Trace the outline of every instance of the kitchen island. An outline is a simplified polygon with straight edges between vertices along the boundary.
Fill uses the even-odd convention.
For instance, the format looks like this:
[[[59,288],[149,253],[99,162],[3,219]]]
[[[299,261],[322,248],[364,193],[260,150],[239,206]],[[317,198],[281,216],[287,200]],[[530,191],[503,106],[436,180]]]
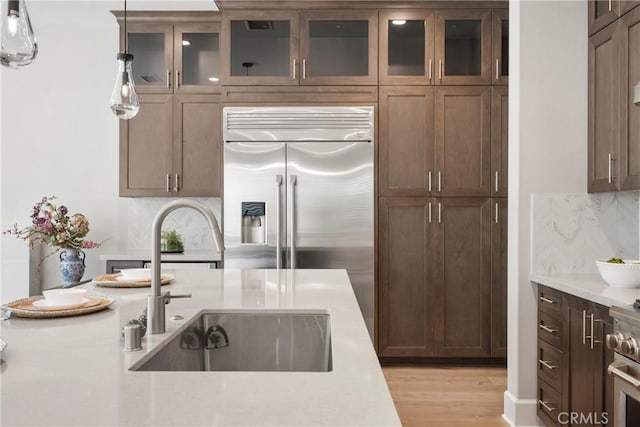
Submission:
[[[0,422],[2,426],[38,425],[47,426],[136,426],[155,425],[178,426],[214,425],[334,426],[400,426],[399,420],[347,275],[343,270],[176,270],[174,283],[161,288],[175,294],[191,293],[193,298],[173,300],[167,307],[167,333],[143,338],[143,351],[124,353],[121,329],[128,319],[139,317],[151,288],[113,289],[84,285],[91,293],[115,296],[116,301],[108,310],[83,316],[45,320],[13,318],[0,324],[2,337],[8,343],[0,370],[1,403]],[[321,310],[329,313],[331,326],[332,368],[331,372],[135,372],[128,369],[159,345],[173,336],[178,328],[203,309],[290,310]],[[182,315],[184,320],[169,320],[173,315]]]

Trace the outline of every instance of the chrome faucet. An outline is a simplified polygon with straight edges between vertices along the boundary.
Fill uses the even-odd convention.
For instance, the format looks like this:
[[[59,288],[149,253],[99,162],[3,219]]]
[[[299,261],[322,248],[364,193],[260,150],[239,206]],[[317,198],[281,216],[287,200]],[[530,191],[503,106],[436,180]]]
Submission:
[[[161,227],[164,220],[168,214],[179,208],[191,208],[199,212],[207,219],[213,238],[216,249],[220,253],[225,250],[223,240],[218,223],[212,211],[207,207],[201,203],[185,199],[177,199],[162,207],[153,220],[152,229],[152,245],[151,266],[152,270],[151,283],[151,289],[152,293],[148,298],[147,326],[150,334],[161,334],[165,332],[166,325],[165,320],[165,305],[169,303],[172,298],[177,298],[190,297],[190,295],[177,295],[171,296],[169,292],[161,293],[161,252],[160,248],[161,234]]]

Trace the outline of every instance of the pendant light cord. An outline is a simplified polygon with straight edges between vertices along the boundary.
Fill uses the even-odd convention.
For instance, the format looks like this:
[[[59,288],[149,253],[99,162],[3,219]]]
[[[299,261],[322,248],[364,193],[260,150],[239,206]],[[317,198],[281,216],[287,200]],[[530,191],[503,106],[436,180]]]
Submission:
[[[125,45],[124,52],[126,55],[127,51],[128,40],[127,25],[127,2],[128,1],[124,0],[124,23],[125,41]]]

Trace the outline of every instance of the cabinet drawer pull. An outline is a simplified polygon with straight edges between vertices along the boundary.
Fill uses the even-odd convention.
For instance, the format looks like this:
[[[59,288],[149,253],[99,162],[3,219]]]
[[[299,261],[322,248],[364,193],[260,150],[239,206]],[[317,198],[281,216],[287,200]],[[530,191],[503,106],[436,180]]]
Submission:
[[[545,367],[550,370],[554,370],[555,369],[559,367],[557,366],[551,365],[548,361],[542,360],[540,358],[539,363]]]
[[[442,61],[443,63],[442,59],[439,59],[439,80],[442,80],[443,74],[443,70]]]
[[[292,72],[292,79],[295,80],[296,80],[296,59],[293,59]]]
[[[495,72],[496,81],[499,80],[499,58],[497,58],[496,61],[496,74]]]
[[[167,173],[166,176],[166,190],[169,194],[171,191],[171,177],[169,173]]]
[[[548,412],[552,412],[556,411],[557,408],[553,407],[549,405],[549,402],[544,402],[546,401],[539,400],[540,405]]]
[[[431,202],[429,202],[428,207],[428,223],[431,223],[432,221],[432,206]]]
[[[610,153],[608,153],[608,183],[611,184],[612,182],[612,154]]]
[[[438,192],[442,192],[442,175],[441,171],[438,171]]]
[[[540,296],[539,299],[540,301],[551,304],[556,304],[556,301],[550,299],[543,296]]]
[[[495,204],[495,223],[498,224],[499,222],[499,204],[497,201]]]
[[[429,59],[428,66],[428,78],[430,82],[432,79],[432,59]]]
[[[440,202],[438,204],[438,223],[442,223],[442,206]]]
[[[180,86],[180,73],[177,69],[175,72],[175,88],[179,88]]]
[[[586,332],[586,310],[583,310],[582,321],[582,333],[583,337],[582,341],[583,345],[586,345],[586,341],[587,337]]]
[[[307,76],[306,75],[306,59],[302,59],[302,79],[305,80]]]
[[[179,190],[179,175],[177,172],[175,175],[174,190],[174,192],[178,192]]]
[[[499,172],[497,171],[495,171],[495,192],[498,193],[499,191]]]
[[[612,11],[612,0],[609,0],[608,3],[608,10],[609,12]]]
[[[169,88],[170,88],[171,84],[171,73],[169,69],[167,69],[166,72],[166,87]]]
[[[550,328],[544,325],[545,324],[541,324],[540,323],[539,328],[549,333],[555,333],[559,330],[557,329]]]
[[[432,190],[432,171],[429,171],[428,174],[428,191],[431,192]]]

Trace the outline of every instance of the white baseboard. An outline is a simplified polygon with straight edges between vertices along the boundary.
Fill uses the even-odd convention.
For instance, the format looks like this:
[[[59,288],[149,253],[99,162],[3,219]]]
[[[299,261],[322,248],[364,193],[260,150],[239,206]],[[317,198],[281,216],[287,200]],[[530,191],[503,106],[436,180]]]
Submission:
[[[504,394],[504,412],[502,417],[511,427],[538,427],[544,425],[540,423],[537,414],[537,401],[534,399],[519,399],[517,398],[507,390]]]

